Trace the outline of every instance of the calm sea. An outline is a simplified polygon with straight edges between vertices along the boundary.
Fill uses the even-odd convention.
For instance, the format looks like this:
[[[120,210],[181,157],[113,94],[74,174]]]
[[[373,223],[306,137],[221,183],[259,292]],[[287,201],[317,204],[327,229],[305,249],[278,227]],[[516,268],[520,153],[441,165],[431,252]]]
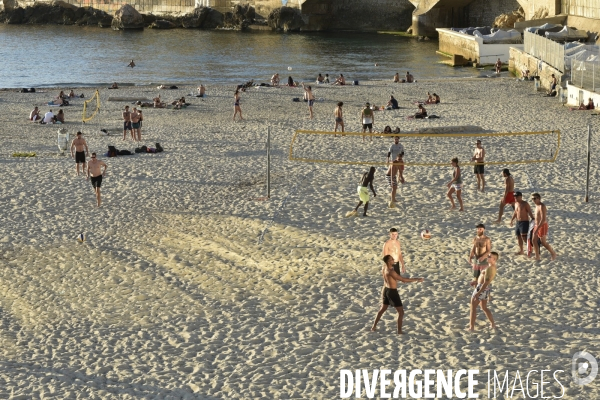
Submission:
[[[90,27],[13,25],[0,24],[0,87],[9,88],[55,86],[75,86],[104,85],[114,81],[139,85],[164,83],[181,84],[214,83],[218,82],[241,83],[251,79],[266,82],[274,72],[279,72],[284,81],[290,74],[295,80],[313,81],[318,73],[329,73],[330,77],[343,73],[349,80],[390,79],[396,71],[403,75],[408,69],[417,78],[443,78],[471,76],[478,73],[471,68],[453,68],[438,63],[440,57],[436,55],[437,42],[418,42],[414,39],[382,34],[348,33],[316,33],[284,34],[269,32],[204,31],[180,29],[164,31],[149,30],[125,32]],[[125,67],[132,58],[138,66],[133,69]]]

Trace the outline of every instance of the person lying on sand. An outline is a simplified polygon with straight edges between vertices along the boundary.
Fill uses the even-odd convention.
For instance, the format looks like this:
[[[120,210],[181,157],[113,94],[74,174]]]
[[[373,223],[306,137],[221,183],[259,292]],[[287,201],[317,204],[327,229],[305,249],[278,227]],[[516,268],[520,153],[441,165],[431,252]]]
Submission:
[[[402,329],[404,311],[401,299],[397,289],[397,281],[400,281],[404,283],[417,282],[423,282],[424,278],[405,278],[396,273],[393,267],[394,263],[394,258],[390,255],[386,255],[383,259],[384,265],[381,272],[384,282],[384,286],[382,294],[382,302],[381,307],[377,314],[374,322],[371,331],[376,331],[376,327],[383,314],[387,309],[389,305],[395,308],[398,314],[397,327],[397,334],[403,334]]]

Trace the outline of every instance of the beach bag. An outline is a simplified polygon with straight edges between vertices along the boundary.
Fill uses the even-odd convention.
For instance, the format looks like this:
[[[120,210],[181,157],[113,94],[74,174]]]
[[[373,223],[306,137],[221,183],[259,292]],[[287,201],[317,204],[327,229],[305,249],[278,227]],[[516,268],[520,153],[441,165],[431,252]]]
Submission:
[[[296,97],[297,98],[293,98],[292,101],[295,102],[300,102],[300,98]]]
[[[353,83],[355,85],[359,85],[359,81],[358,80],[354,80]]]
[[[118,154],[118,150],[113,146],[108,145],[108,157],[116,157]]]

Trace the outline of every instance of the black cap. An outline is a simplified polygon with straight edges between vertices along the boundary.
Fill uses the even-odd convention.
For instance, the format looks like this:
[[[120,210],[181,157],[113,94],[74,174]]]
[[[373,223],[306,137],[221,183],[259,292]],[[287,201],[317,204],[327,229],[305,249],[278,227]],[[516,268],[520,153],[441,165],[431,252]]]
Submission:
[[[522,192],[518,191],[517,190],[514,194],[515,197],[519,197],[520,195],[522,198]]]

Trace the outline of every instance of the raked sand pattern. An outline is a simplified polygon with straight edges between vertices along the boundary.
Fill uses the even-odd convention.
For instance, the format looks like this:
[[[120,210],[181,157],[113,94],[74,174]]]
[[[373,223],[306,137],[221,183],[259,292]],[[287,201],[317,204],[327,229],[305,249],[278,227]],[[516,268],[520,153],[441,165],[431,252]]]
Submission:
[[[316,87],[315,121],[308,121],[306,104],[290,101],[302,96],[301,89],[254,89],[242,94],[243,122],[232,123],[233,93],[230,87],[209,87],[207,99],[187,98],[193,104],[185,110],[144,109],[144,145],[160,142],[166,152],[105,159],[110,167],[102,188],[103,206],[96,210],[91,184],[75,174],[73,159],[57,155],[56,134],[59,127],[29,123],[26,117],[35,104],[47,111],[45,103],[59,92],[29,94],[1,91],[0,270],[0,398],[172,399],[331,399],[339,397],[339,369],[473,369],[502,371],[561,369],[566,399],[600,399],[600,378],[583,388],[570,381],[571,356],[579,350],[600,356],[598,244],[600,184],[597,151],[592,154],[591,203],[584,204],[587,123],[599,124],[589,112],[570,112],[557,101],[534,93],[531,84],[503,78],[420,82],[411,86],[369,81],[357,87]],[[471,167],[464,167],[466,213],[448,211],[445,183],[450,179],[451,167],[407,167],[397,209],[387,209],[388,191],[380,168],[375,177],[377,197],[370,206],[370,217],[343,218],[357,203],[356,186],[366,167],[288,162],[288,146],[295,129],[332,130],[335,102],[343,100],[347,130],[358,131],[360,106],[366,101],[383,105],[393,92],[403,109],[376,113],[376,129],[399,126],[404,132],[430,126],[476,125],[489,132],[562,130],[562,146],[556,163],[509,166],[527,200],[536,189],[549,209],[551,244],[560,256],[554,263],[543,250],[541,264],[518,255],[508,207],[503,224],[493,225],[502,191],[501,165],[486,168],[488,192],[478,195]],[[501,254],[491,308],[500,329],[492,332],[480,311],[475,334],[467,333],[470,269],[466,261],[478,222],[485,223],[494,248]],[[389,227],[398,227],[410,276],[423,276],[426,282],[399,286],[405,306],[404,336],[395,335],[395,313],[385,313],[377,333],[368,332],[380,303],[380,253]],[[108,144],[133,150],[134,144],[121,141],[120,109],[127,103],[106,101],[109,95],[155,97],[156,88],[138,87],[101,92],[102,109],[83,129],[91,151],[105,153]],[[383,161],[391,138],[376,138],[364,144],[357,138],[335,138],[355,158],[370,154]],[[429,121],[406,120],[416,109],[411,100],[422,99],[427,91],[439,93],[443,103],[428,109],[442,118]],[[407,156],[450,162],[446,150],[432,139],[416,148],[406,147]],[[265,202],[265,138],[267,125],[272,127],[272,199]],[[68,121],[79,120],[82,99],[65,109]],[[188,94],[193,88],[160,92],[167,101]],[[36,151],[36,158],[12,158],[12,152]],[[550,385],[544,395],[560,396],[560,386]],[[422,242],[418,233],[428,227],[434,237]],[[82,125],[70,121],[64,126],[73,134]],[[507,139],[506,151],[520,151],[514,141]],[[88,238],[82,245],[75,238],[82,230]],[[465,139],[464,147],[474,147],[474,140]],[[104,127],[115,136],[98,135]],[[592,147],[600,148],[597,134]],[[269,227],[261,244],[257,239]],[[487,395],[483,383],[478,393]]]

